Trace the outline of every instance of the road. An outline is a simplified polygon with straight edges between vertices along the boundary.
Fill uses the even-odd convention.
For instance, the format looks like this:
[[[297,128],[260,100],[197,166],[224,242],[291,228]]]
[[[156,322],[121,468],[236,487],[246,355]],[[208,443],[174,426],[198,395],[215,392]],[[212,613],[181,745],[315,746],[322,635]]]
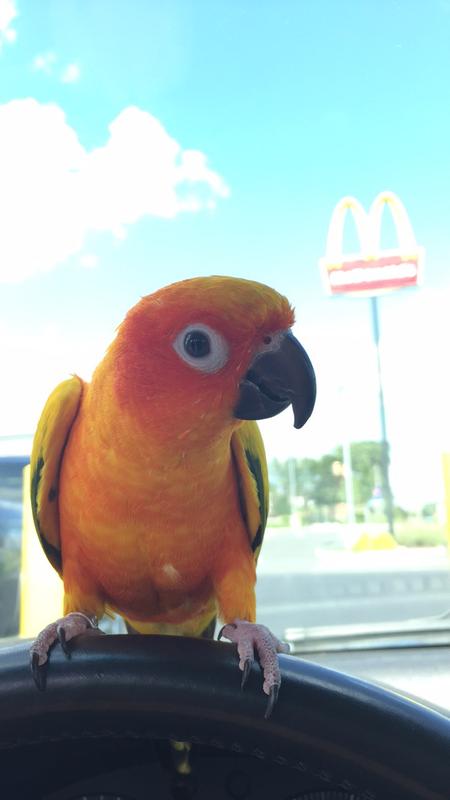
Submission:
[[[448,552],[444,547],[422,548],[408,548],[398,547],[392,550],[355,553],[347,549],[330,549],[329,542],[321,542],[319,537],[287,529],[267,531],[258,568],[257,599],[258,619],[280,635],[290,627],[393,621],[441,614],[450,608],[450,564]]]

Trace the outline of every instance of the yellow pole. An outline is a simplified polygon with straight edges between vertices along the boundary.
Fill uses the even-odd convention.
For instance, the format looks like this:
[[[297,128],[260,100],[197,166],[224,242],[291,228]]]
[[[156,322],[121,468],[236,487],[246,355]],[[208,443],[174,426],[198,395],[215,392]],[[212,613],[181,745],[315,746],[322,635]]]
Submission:
[[[30,469],[29,465],[23,470],[23,513],[20,588],[20,612],[19,635],[26,638],[35,636],[50,622],[62,616],[63,604],[63,589],[62,582],[55,570],[51,566],[44,553],[35,530],[31,507],[29,486],[30,482]]]
[[[442,460],[443,469],[444,487],[444,496],[446,515],[446,526],[448,542],[450,549],[450,453],[443,453]]]

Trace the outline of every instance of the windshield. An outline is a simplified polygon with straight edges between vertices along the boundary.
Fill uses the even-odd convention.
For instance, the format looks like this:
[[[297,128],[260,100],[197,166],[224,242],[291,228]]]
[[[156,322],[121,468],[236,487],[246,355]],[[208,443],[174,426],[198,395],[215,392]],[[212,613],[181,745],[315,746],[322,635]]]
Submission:
[[[450,157],[450,3],[443,0],[359,3],[355,0],[308,2],[205,1],[64,3],[0,0],[0,371],[0,636],[31,635],[61,612],[61,584],[41,553],[31,520],[27,487],[22,505],[23,470],[29,460],[33,435],[48,394],[74,372],[87,381],[126,313],[140,298],[173,281],[196,276],[229,275],[264,282],[288,297],[296,311],[295,334],[307,350],[316,370],[318,392],[315,410],[305,428],[294,430],[292,409],[260,423],[269,462],[270,514],[258,568],[257,598],[258,620],[294,643],[315,627],[392,624],[445,614],[450,606],[447,509],[450,504],[450,385],[445,346],[450,339],[449,215]],[[120,630],[120,622],[105,621],[109,630]]]

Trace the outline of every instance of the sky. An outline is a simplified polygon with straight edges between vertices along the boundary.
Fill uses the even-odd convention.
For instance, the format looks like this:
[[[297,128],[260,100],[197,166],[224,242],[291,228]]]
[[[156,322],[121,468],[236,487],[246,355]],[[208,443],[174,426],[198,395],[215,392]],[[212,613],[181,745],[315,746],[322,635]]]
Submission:
[[[88,378],[124,315],[140,297],[172,281],[197,275],[226,274],[263,281],[287,295],[296,308],[296,333],[311,355],[318,378],[318,400],[312,419],[300,433],[293,430],[291,410],[261,425],[270,457],[319,456],[347,440],[379,439],[378,386],[368,298],[330,298],[325,294],[318,269],[333,208],[343,195],[354,195],[367,209],[378,192],[390,189],[401,198],[426,257],[423,286],[380,297],[381,352],[393,491],[397,503],[411,509],[442,497],[441,453],[450,447],[450,389],[446,353],[450,330],[450,47],[450,2],[446,0],[273,0],[214,0],[126,0],[0,0],[0,371],[0,438],[33,431],[48,393],[71,372]],[[383,222],[382,247],[394,246],[394,229],[388,218]],[[356,234],[346,222],[344,247],[355,250]]]

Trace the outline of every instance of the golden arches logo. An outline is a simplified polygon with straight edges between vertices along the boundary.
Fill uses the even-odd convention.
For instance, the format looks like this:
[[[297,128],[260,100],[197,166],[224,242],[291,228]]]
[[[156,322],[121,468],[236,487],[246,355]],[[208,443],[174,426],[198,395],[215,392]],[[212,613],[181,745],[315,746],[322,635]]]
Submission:
[[[394,193],[386,191],[377,195],[367,213],[356,197],[346,196],[340,200],[333,211],[328,232],[325,257],[319,262],[323,280],[326,290],[329,294],[364,294],[373,295],[409,286],[417,286],[420,282],[424,259],[424,249],[417,244],[411,224],[405,208],[400,200]],[[386,206],[390,210],[396,231],[398,243],[398,248],[381,250],[381,228],[383,211]],[[348,212],[352,213],[359,240],[360,252],[352,254],[343,254],[343,235],[346,216]]]

